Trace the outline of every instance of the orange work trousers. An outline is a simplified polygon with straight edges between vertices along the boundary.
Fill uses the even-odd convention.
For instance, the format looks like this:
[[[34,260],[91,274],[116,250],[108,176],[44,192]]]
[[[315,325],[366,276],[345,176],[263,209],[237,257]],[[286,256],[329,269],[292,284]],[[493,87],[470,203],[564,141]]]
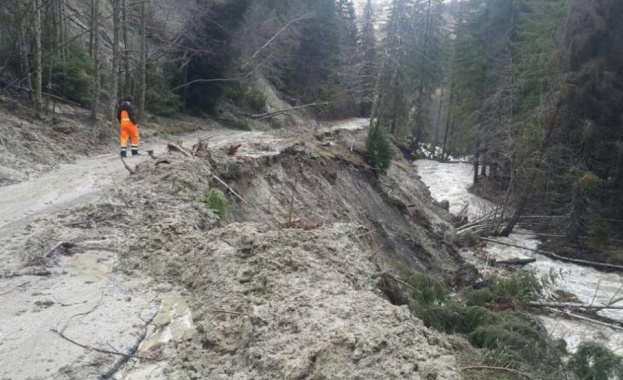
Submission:
[[[121,147],[127,147],[128,139],[131,139],[131,143],[132,147],[138,147],[140,143],[140,138],[138,128],[138,126],[130,123],[121,123],[120,130],[120,141]]]

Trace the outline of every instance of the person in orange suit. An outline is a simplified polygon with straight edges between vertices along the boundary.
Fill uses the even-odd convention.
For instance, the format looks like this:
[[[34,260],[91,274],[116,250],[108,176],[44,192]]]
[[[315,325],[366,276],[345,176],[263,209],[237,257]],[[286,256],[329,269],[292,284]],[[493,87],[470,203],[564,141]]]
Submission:
[[[132,107],[134,99],[131,95],[123,99],[120,103],[117,113],[117,118],[120,123],[120,141],[121,147],[120,156],[123,158],[127,157],[127,149],[128,139],[131,139],[131,152],[132,156],[139,156],[139,151],[140,137],[138,127]]]

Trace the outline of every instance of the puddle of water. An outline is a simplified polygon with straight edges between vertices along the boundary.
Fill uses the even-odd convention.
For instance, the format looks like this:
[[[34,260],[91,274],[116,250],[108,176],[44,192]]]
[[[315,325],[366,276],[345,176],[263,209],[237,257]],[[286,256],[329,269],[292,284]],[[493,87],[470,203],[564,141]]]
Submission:
[[[71,257],[70,264],[85,275],[97,280],[103,279],[109,275],[112,272],[114,264],[112,254],[106,254],[104,255],[91,252],[85,252],[87,253],[78,254]]]
[[[152,323],[155,327],[148,335],[139,348],[139,352],[145,352],[159,345],[173,341],[181,341],[185,333],[193,328],[192,317],[191,311],[184,298],[176,294],[168,294],[163,297],[160,310]]]

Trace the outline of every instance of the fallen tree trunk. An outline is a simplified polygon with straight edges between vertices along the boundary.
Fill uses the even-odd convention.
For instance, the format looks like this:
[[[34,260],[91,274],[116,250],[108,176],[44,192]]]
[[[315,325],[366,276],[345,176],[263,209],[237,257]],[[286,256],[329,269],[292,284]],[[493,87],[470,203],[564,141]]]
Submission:
[[[194,156],[180,145],[182,144],[178,144],[173,142],[169,142],[167,145],[168,149],[171,150],[177,151],[187,156],[188,157],[192,157]]]
[[[42,95],[46,96],[61,102],[77,107],[83,107],[83,105],[81,104],[65,98],[45,92],[42,92]],[[0,84],[7,85],[6,89],[10,88],[28,93],[29,94],[35,91],[33,90],[2,81]]]
[[[282,110],[267,113],[246,115],[252,119],[264,120],[265,119],[282,114],[297,110],[316,106],[320,106],[333,104],[336,102],[318,102],[314,103],[298,106]]]
[[[555,308],[550,308],[551,312],[553,312],[559,315],[570,319],[574,319],[595,324],[606,327],[619,330],[623,330],[623,321],[617,320],[600,315],[594,314],[590,316],[581,315],[572,313],[567,310],[558,310]]]
[[[72,248],[76,245],[75,244],[70,242],[64,241],[58,243],[54,246],[46,253],[42,255],[43,258],[47,258],[49,257],[55,252],[60,249],[68,249]]]
[[[529,258],[527,259],[515,259],[499,261],[492,261],[492,265],[496,266],[499,265],[526,265],[530,263],[536,262],[536,258]]]
[[[528,250],[542,255],[555,260],[586,266],[592,267],[598,269],[621,271],[623,271],[623,266],[614,264],[602,263],[579,259],[567,258],[559,255],[552,252],[544,251],[501,241],[493,239],[485,238],[481,238],[481,240],[522,249]]]
[[[564,315],[571,318],[599,325],[600,326],[606,327],[618,330],[623,330],[622,322],[613,320],[609,318],[600,317],[600,319],[605,319],[607,322],[602,321],[575,314],[568,312],[564,312]]]
[[[598,310],[623,310],[623,306],[603,305],[589,305],[578,303],[556,302],[529,302],[529,306],[534,307],[564,308],[575,309]]]

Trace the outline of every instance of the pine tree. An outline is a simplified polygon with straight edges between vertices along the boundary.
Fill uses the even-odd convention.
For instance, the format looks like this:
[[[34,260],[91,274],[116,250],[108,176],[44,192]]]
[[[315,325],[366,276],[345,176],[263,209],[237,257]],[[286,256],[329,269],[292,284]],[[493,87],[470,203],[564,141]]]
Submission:
[[[314,12],[314,16],[306,21],[302,29],[302,35],[299,48],[295,55],[287,81],[287,91],[290,96],[297,97],[300,104],[335,101],[335,95],[341,93],[341,85],[339,76],[340,60],[340,27],[341,22],[335,0],[304,0],[307,7]]]
[[[408,74],[414,70],[414,62],[407,60],[407,40],[410,35],[411,20],[408,13],[406,0],[392,0],[391,11],[389,20],[384,31],[383,49],[386,51],[382,58],[376,84],[375,98],[373,104],[371,123],[371,130],[378,127],[383,127],[393,134],[404,134],[407,124],[409,109],[404,90],[413,87]]]
[[[567,174],[565,183],[570,191],[562,192],[566,199],[568,222],[566,234],[568,241],[576,242],[586,234],[594,236],[605,235],[601,220],[621,217],[623,206],[620,184],[621,178],[621,156],[623,140],[623,131],[621,127],[621,116],[623,112],[623,65],[620,58],[623,51],[623,28],[620,21],[623,16],[623,4],[615,0],[592,2],[573,0],[567,18],[564,37],[565,57],[563,69],[567,69],[566,76],[567,91],[563,92],[564,106],[560,124],[562,129],[557,141],[569,154],[564,157],[557,169]]]
[[[390,19],[385,30],[384,49],[387,53],[383,58],[377,84],[376,98],[374,104],[373,120],[377,123],[383,124],[391,133],[399,137],[411,136],[412,147],[416,149],[423,136],[422,132],[429,121],[426,117],[430,109],[430,98],[441,82],[442,50],[442,29],[444,25],[442,14],[443,7],[441,1],[437,0],[416,1],[394,0],[392,4]]]

